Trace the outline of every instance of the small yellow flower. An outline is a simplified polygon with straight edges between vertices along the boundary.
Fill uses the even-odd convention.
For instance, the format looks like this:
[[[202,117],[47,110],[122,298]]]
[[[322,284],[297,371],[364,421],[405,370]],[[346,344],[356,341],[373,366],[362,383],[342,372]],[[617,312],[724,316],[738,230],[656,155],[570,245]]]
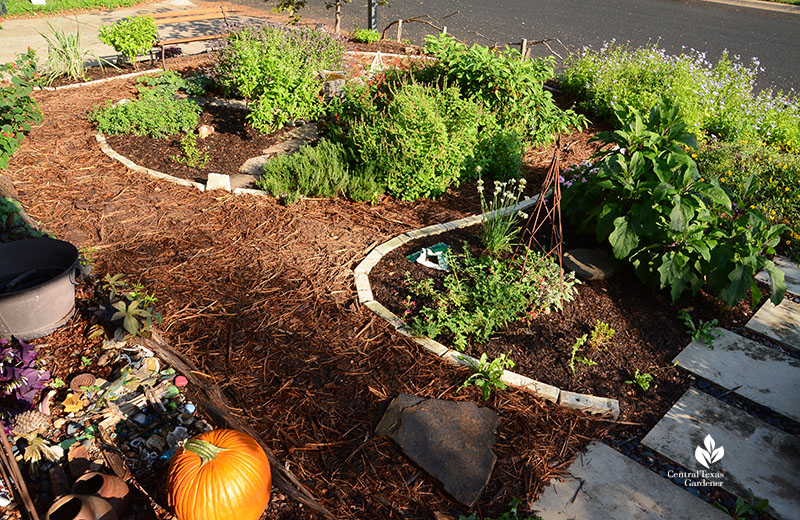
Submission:
[[[772,215],[770,215],[769,219],[771,220],[775,220],[775,217]]]
[[[696,153],[693,153],[691,154],[692,158],[697,159],[697,157],[698,157]]]
[[[789,245],[791,244],[791,240],[787,240],[784,242],[788,245]]]
[[[752,205],[751,203],[750,208],[751,209],[755,209],[755,205]]]
[[[790,189],[791,188],[787,187],[785,189],[786,192],[790,191]]]
[[[725,182],[725,178],[723,176],[721,179],[720,177],[720,182],[724,183]]]
[[[700,182],[705,182],[705,180],[702,176],[700,179]]]

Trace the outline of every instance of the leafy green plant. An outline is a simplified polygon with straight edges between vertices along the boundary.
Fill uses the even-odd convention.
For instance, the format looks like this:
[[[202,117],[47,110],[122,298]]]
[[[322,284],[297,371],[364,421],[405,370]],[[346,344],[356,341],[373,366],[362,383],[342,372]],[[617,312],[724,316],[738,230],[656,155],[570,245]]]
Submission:
[[[751,488],[748,488],[748,498],[737,497],[734,506],[734,510],[732,514],[727,507],[716,501],[713,505],[717,508],[731,515],[736,520],[746,520],[753,517],[757,514],[766,512],[769,502],[767,499],[761,499],[757,503]]]
[[[114,275],[106,274],[103,283],[98,289],[99,304],[95,311],[96,316],[114,327],[113,338],[119,341],[136,336],[147,336],[154,323],[159,325],[162,321],[161,315],[155,311],[155,305],[158,300],[155,296],[147,292],[141,284],[130,284],[124,280],[120,274]],[[103,327],[97,327],[89,337],[98,337],[105,332]]]
[[[375,42],[381,39],[381,35],[377,31],[370,29],[361,29],[356,25],[354,29],[352,34],[352,38],[355,42],[362,43],[370,43]]]
[[[200,169],[205,168],[209,161],[209,151],[206,149],[201,151],[197,145],[197,134],[190,130],[180,141],[181,148],[183,155],[170,156],[173,161],[193,169]]]
[[[588,338],[587,333],[577,338],[571,349],[571,354],[569,363],[569,367],[573,377],[577,377],[575,367],[575,360],[587,366],[596,366],[598,363],[584,356],[577,356],[578,353],[587,342]]]
[[[495,518],[486,518],[483,520],[543,520],[538,516],[534,517],[530,516],[521,517],[518,512],[518,508],[521,502],[518,498],[512,498],[509,504],[509,511]],[[459,515],[459,520],[478,520],[478,516],[475,514],[468,516]]]
[[[591,331],[591,335],[588,342],[590,346],[596,349],[603,349],[613,337],[615,333],[615,329],[611,328],[609,324],[599,320],[597,320],[595,325]]]
[[[80,359],[81,363],[81,367],[88,367],[92,365],[92,363],[91,359],[85,356],[81,356]]]
[[[50,388],[54,389],[58,389],[66,386],[66,384],[64,380],[60,378],[55,378],[51,380],[49,384]]]
[[[42,115],[35,101],[31,95],[34,88],[40,85],[39,75],[36,69],[36,56],[34,50],[29,49],[26,53],[17,55],[15,61],[0,65],[0,72],[9,75],[10,85],[0,85],[0,169],[8,168],[9,158],[25,141],[27,132],[31,131],[31,125],[41,123]]]
[[[46,234],[30,225],[22,216],[22,209],[19,202],[10,198],[0,196],[0,242],[4,242],[28,238],[36,238],[46,236]]]
[[[494,51],[479,45],[467,47],[446,34],[425,37],[425,51],[439,61],[443,79],[436,80],[458,87],[464,97],[484,104],[495,114],[501,127],[515,131],[534,143],[551,143],[557,135],[567,133],[574,128],[583,128],[588,123],[587,119],[571,110],[564,111],[558,108],[552,98],[552,94],[543,88],[544,82],[554,76],[554,58],[525,59],[515,50],[504,52]]]
[[[249,123],[259,131],[268,132],[281,128],[290,121],[314,119],[320,115],[323,109],[322,102],[318,94],[322,84],[321,70],[336,70],[340,67],[344,50],[343,44],[327,33],[310,28],[291,28],[266,25],[262,26],[247,26],[230,32],[219,49],[214,52],[214,77],[225,93],[241,96],[251,101],[251,110],[248,116]]]
[[[98,33],[100,41],[110,46],[123,57],[125,61],[130,62],[136,69],[136,56],[150,50],[153,44],[157,39],[157,27],[153,18],[149,16],[137,16],[120,20],[108,26],[101,26]]]
[[[637,367],[633,375],[633,379],[624,381],[625,384],[637,384],[644,392],[648,391],[650,387],[655,381],[655,374],[663,370],[677,366],[677,360],[674,364],[663,367],[659,367],[651,372],[641,372]]]
[[[572,300],[576,291],[574,287],[577,282],[572,274],[565,275],[562,286],[559,265],[549,257],[543,257],[538,252],[528,251],[527,267],[523,274],[524,254],[506,260],[492,255],[473,256],[465,244],[462,254],[448,254],[448,262],[451,272],[445,277],[442,288],[435,287],[432,279],[415,282],[407,278],[407,283],[412,294],[428,300],[431,304],[422,306],[411,318],[410,327],[419,335],[435,338],[445,333],[452,336],[454,348],[462,351],[470,342],[480,344],[488,342],[490,336],[509,323],[524,319],[535,319],[540,313],[548,314],[554,309],[562,309],[563,302]]]
[[[56,29],[48,22],[51,35],[39,32],[40,36],[46,41],[48,47],[47,60],[43,74],[44,83],[49,85],[58,78],[64,76],[77,81],[85,81],[86,77],[84,62],[89,58],[94,58],[103,68],[103,61],[95,54],[83,48],[81,41],[80,25],[74,33],[69,33],[63,29]]]
[[[486,353],[481,354],[480,359],[475,362],[468,360],[469,365],[474,373],[455,391],[457,392],[469,386],[473,385],[478,386],[481,390],[484,401],[489,399],[494,389],[503,390],[507,388],[506,384],[501,380],[504,370],[513,368],[514,363],[510,358],[510,351],[508,355],[502,354],[490,362]]]
[[[640,279],[652,286],[670,289],[671,297],[676,301],[687,289],[696,294],[705,284],[730,306],[744,298],[750,289],[755,302],[763,296],[752,277],[763,268],[769,273],[772,283],[771,300],[777,304],[782,300],[785,290],[783,274],[764,254],[772,254],[786,226],[771,225],[764,216],[751,209],[734,208],[728,192],[715,181],[702,178],[690,153],[697,148],[696,137],[687,132],[676,105],[668,98],[662,97],[646,119],[635,109],[617,110],[623,129],[599,134],[598,139],[614,148],[601,150],[591,166],[573,171],[573,178],[565,180],[563,206],[567,216],[586,230],[596,233],[598,240],[609,243],[616,258],[630,261]]]
[[[628,45],[617,45],[612,42],[603,46],[599,51],[587,49],[568,58],[559,83],[568,95],[582,99],[584,107],[615,122],[614,113],[617,107],[630,106],[642,112],[648,111],[658,103],[663,93],[679,104],[681,118],[687,123],[689,130],[711,140],[712,135],[728,141],[748,139],[780,144],[800,141],[800,100],[795,93],[787,94],[766,90],[758,93],[755,89],[760,64],[756,58],[748,65],[724,52],[715,65],[706,59],[705,53],[693,50],[674,56],[651,44],[640,48],[634,48]]]
[[[214,80],[204,75],[200,75],[184,78],[176,72],[171,70],[167,70],[159,73],[145,76],[138,78],[137,82],[149,87],[153,87],[157,89],[162,88],[167,92],[172,94],[180,90],[185,92],[190,96],[202,96],[215,85]]]
[[[291,204],[297,201],[301,196],[322,197],[347,196],[356,201],[374,201],[385,189],[368,169],[350,169],[343,145],[322,138],[316,146],[305,146],[292,155],[280,155],[267,162],[264,167],[264,172],[255,183],[258,187]]]
[[[707,345],[709,349],[714,350],[714,340],[722,336],[722,333],[717,330],[718,320],[713,318],[710,322],[701,320],[696,324],[689,313],[682,309],[677,316],[686,324],[691,340],[695,342],[701,341]]]
[[[104,105],[96,106],[89,116],[90,121],[94,122],[98,131],[105,134],[144,135],[156,138],[163,138],[182,132],[189,132],[197,126],[202,109],[196,102],[186,99],[174,99],[169,89],[156,88],[152,89],[141,88],[138,99],[116,104],[109,100]]]
[[[512,179],[505,182],[495,181],[491,202],[486,202],[484,195],[484,184],[481,178],[477,184],[477,189],[480,196],[483,226],[481,238],[484,246],[489,252],[496,254],[511,249],[512,244],[521,229],[517,223],[519,219],[524,219],[529,216],[521,211],[512,211],[513,207],[518,204],[526,185],[526,180],[523,178],[518,181]]]

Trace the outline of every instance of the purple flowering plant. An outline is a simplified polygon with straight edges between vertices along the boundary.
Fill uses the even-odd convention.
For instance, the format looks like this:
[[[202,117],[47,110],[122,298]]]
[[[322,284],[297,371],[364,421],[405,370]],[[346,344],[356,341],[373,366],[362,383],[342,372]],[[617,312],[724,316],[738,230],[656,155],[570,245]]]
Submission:
[[[23,341],[13,338],[10,340],[0,339],[0,408],[4,419],[8,418],[9,412],[14,413],[30,409],[39,393],[46,385],[50,379],[50,373],[42,368],[35,347]]]

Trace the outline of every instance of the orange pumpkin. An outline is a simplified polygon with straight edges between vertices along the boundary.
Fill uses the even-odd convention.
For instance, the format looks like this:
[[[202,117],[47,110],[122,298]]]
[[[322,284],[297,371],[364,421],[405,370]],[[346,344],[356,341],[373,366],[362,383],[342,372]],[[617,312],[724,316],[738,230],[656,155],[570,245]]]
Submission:
[[[167,486],[168,503],[179,520],[258,520],[268,505],[271,488],[271,476],[269,462],[263,450],[256,440],[244,433],[229,429],[219,429],[203,433],[186,442],[175,454],[170,461]]]

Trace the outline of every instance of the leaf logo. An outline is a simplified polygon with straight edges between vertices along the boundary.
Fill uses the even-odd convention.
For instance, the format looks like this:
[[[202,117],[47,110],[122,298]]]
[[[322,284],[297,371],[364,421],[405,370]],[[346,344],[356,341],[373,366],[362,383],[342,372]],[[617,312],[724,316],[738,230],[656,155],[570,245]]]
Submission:
[[[724,447],[721,446],[715,449],[715,440],[709,435],[705,436],[704,443],[705,448],[697,445],[695,452],[695,458],[701,465],[710,470],[710,465],[720,460],[724,455]]]

